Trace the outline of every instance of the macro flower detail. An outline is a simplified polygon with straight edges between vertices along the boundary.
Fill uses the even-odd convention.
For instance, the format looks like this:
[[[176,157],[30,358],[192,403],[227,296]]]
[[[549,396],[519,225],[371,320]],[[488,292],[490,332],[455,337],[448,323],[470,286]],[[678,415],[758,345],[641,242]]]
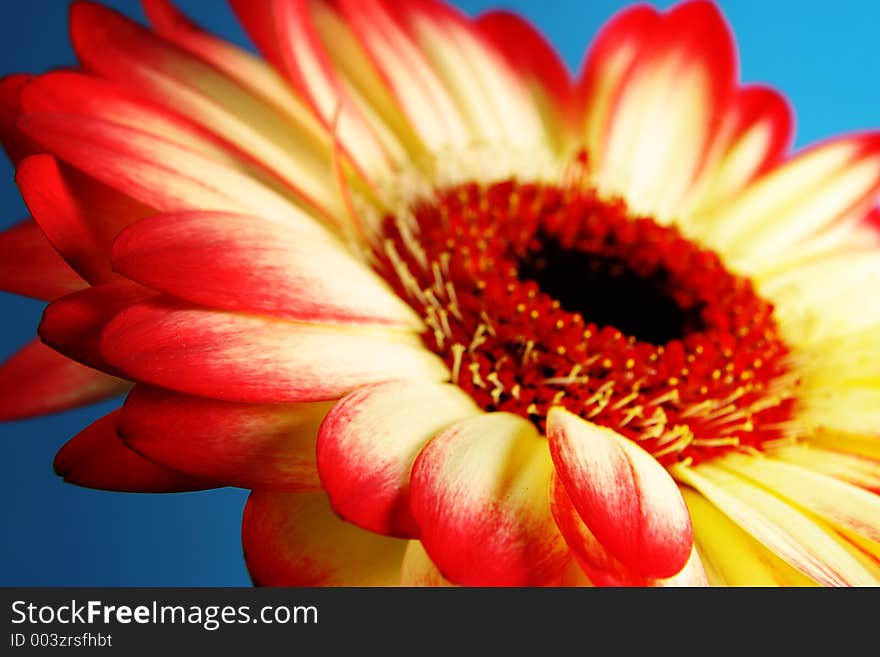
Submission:
[[[772,88],[740,83],[733,35],[713,3],[688,0],[663,13],[641,4],[618,13],[597,35],[574,79],[546,40],[523,18],[499,10],[472,19],[436,1],[229,0],[262,59],[203,30],[164,0],[145,0],[149,29],[89,1],[71,5],[70,29],[80,68],[0,80],[0,135],[31,217],[0,235],[0,286],[48,302],[36,339],[0,367],[0,418],[46,414],[125,394],[123,405],[70,440],[56,457],[55,471],[72,483],[113,491],[168,492],[235,486],[251,490],[241,523],[244,558],[257,585],[547,586],[872,585],[880,584],[880,391],[877,387],[880,133],[846,134],[791,154],[793,119],[787,101]]]

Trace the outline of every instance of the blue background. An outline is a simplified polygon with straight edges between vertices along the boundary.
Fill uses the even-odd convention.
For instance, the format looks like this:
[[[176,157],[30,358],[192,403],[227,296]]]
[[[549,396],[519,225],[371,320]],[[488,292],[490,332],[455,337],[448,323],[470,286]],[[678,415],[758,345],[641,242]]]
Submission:
[[[239,585],[250,584],[241,557],[239,524],[246,493],[236,489],[173,495],[139,495],[92,491],[61,483],[50,468],[54,454],[67,438],[117,404],[108,403],[56,416],[0,425],[0,498],[4,539],[0,544],[0,585],[85,585],[160,586]],[[766,2],[759,0],[722,0],[721,5],[737,36],[743,80],[770,83],[785,92],[796,109],[798,119],[797,146],[841,132],[880,126],[880,51],[877,47],[876,27],[880,22],[880,4],[872,0],[827,2],[796,0]],[[75,63],[66,36],[66,0],[0,2],[0,73],[37,72]],[[571,67],[578,69],[586,45],[606,19],[627,3],[609,0],[527,1],[462,0],[456,4],[472,14],[500,4],[525,14],[551,38]],[[0,292],[0,360],[4,359],[33,336],[43,304]],[[240,44],[247,41],[222,0],[181,0],[180,6],[204,25]],[[13,182],[13,170],[5,159],[0,164],[0,228],[27,215]],[[107,3],[140,20],[144,19],[137,0],[114,0]]]

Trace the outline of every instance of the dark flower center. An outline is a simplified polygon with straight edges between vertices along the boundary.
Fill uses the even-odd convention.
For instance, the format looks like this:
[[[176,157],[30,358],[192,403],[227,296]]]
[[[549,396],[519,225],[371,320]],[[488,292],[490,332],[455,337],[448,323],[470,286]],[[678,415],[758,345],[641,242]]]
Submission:
[[[384,240],[376,252],[378,272],[425,318],[425,345],[446,360],[454,381],[488,411],[508,411],[528,418],[544,431],[548,408],[558,404],[588,420],[612,428],[638,442],[663,463],[704,460],[743,445],[760,448],[787,435],[796,383],[785,364],[788,351],[774,323],[772,305],[757,295],[749,279],[729,273],[717,255],[694,244],[676,230],[645,217],[632,217],[623,203],[603,200],[591,188],[526,184],[508,181],[488,186],[473,184],[444,189],[414,205],[409,214],[384,219]]]
[[[619,257],[566,248],[550,235],[539,235],[540,248],[528,252],[517,264],[521,280],[534,280],[543,292],[560,302],[562,309],[572,313],[577,313],[599,326],[612,326],[637,340],[662,345],[703,328],[699,308],[682,309],[669,290],[669,275],[663,267],[647,274],[641,274],[633,270],[625,260]]]

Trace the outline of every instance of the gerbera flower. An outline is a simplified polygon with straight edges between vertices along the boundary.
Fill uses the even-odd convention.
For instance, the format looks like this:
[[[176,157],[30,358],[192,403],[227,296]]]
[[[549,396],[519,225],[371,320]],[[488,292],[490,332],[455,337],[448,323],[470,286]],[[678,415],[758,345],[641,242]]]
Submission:
[[[0,137],[17,166],[17,180],[33,218],[1,235],[3,287],[50,301],[36,340],[0,369],[0,407],[7,418],[55,411],[129,391],[122,407],[75,436],[56,456],[58,474],[83,486],[130,491],[175,491],[230,485],[252,489],[243,518],[244,555],[255,583],[306,585],[526,585],[875,584],[880,582],[880,409],[877,196],[880,185],[880,133],[840,136],[790,156],[792,122],[787,102],[773,89],[740,84],[731,32],[713,4],[688,1],[662,14],[642,4],[616,15],[590,47],[581,74],[573,81],[551,48],[521,17],[499,11],[473,20],[438,2],[231,1],[265,61],[202,31],[163,0],[146,0],[151,30],[93,3],[73,4],[70,27],[79,70],[4,77],[0,89]]]

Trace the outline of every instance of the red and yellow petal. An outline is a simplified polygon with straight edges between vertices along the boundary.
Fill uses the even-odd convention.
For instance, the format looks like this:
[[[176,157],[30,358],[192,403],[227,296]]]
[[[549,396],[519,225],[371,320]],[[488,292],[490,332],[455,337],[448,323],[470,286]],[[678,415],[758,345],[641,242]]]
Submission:
[[[694,199],[687,204],[695,209],[688,208],[679,219],[686,225],[689,215],[703,215],[712,208],[725,203],[782,160],[790,148],[794,132],[794,122],[793,111],[785,98],[772,88],[756,85],[741,87],[731,103],[717,132],[713,154],[704,176],[693,192]]]
[[[647,8],[633,9],[607,28],[609,32],[591,55],[598,62],[588,61],[585,76],[588,98],[598,106],[589,111],[587,125],[590,130],[594,121],[601,122],[597,147],[592,152],[600,190],[609,195],[623,195],[632,211],[651,215],[663,222],[676,216],[694,183],[698,180],[708,159],[718,126],[733,95],[736,78],[736,52],[729,28],[713,3],[697,1],[679,5],[657,19]],[[599,99],[589,98],[599,93]]]
[[[439,358],[422,348],[417,339],[408,335],[351,328],[311,325],[192,307],[172,300],[154,299],[130,307],[118,315],[104,330],[100,351],[108,362],[133,379],[187,393],[227,400],[257,403],[307,402],[335,399],[363,385],[396,378],[442,380],[448,377],[448,371]]]
[[[554,464],[560,481],[585,525],[607,551],[627,567],[643,577],[656,579],[672,577],[682,569],[690,557],[693,543],[693,534],[687,508],[674,481],[657,461],[633,442],[604,427],[591,424],[557,406],[549,412],[547,433]]]
[[[321,489],[315,459],[315,443],[319,425],[330,407],[330,403],[257,405],[229,402],[186,395],[138,384],[127,397],[119,419],[118,432],[126,444],[150,459],[179,471],[245,488],[296,491]]]
[[[357,98],[345,83],[322,44],[312,19],[309,2],[305,0],[274,0],[256,7],[244,7],[250,2],[233,2],[233,7],[239,15],[245,18],[244,23],[260,49],[271,59],[276,58],[276,63],[302,97],[309,102],[314,112],[339,141],[343,149],[354,161],[357,166],[371,175],[388,172],[392,161],[391,151],[401,156],[401,148],[379,118],[371,113],[371,108]]]
[[[136,92],[151,101],[180,113],[234,146],[276,176],[305,203],[317,212],[331,216],[340,214],[339,200],[330,170],[330,141],[313,121],[300,125],[292,124],[289,113],[284,116],[211,65],[116,12],[98,5],[78,3],[71,10],[71,34],[74,48],[84,68]],[[305,118],[304,111],[296,115]]]
[[[471,134],[484,144],[496,144],[528,149],[541,149],[545,137],[542,119],[532,100],[523,80],[516,73],[507,60],[475,26],[469,19],[452,7],[434,0],[417,0],[409,3],[383,2],[395,22],[422,51],[469,125]]]
[[[854,214],[864,215],[873,207],[880,187],[880,135],[871,133],[833,139],[810,148],[781,164],[750,185],[733,200],[694,218],[693,226],[708,243],[721,249],[738,266],[746,271],[767,275],[798,259],[800,244],[809,237]]]
[[[323,232],[318,224],[284,197],[237,168],[234,162],[222,161],[169,138],[98,116],[50,113],[26,113],[18,121],[19,128],[55,156],[108,186],[146,205],[161,211],[212,210],[257,214],[269,220],[291,223],[306,229],[313,226],[315,232]]]
[[[417,381],[391,381],[361,388],[341,400],[329,413],[321,426],[317,444],[317,462],[322,484],[335,510],[345,519],[369,530],[393,536],[417,537],[420,533],[410,511],[409,482],[412,465],[424,445],[435,435],[456,422],[479,413],[479,409],[468,395],[452,385]]]
[[[665,578],[646,577],[637,570],[623,563],[608,551],[591,532],[578,512],[558,477],[554,476],[552,484],[552,498],[551,507],[554,518],[574,555],[576,563],[591,583],[598,586],[627,587],[685,587],[708,586],[708,581],[701,559],[693,546],[685,563],[677,573]]]
[[[815,582],[788,564],[742,529],[704,497],[691,488],[685,487],[682,492],[688,506],[694,526],[696,546],[708,571],[712,585],[739,586],[814,586]]]
[[[880,544],[880,496],[824,474],[795,465],[767,458],[733,454],[717,461],[718,465],[753,481],[802,508],[824,519],[832,525]]]
[[[457,584],[485,586],[520,586],[545,584],[557,578],[569,560],[568,550],[551,516],[549,507],[550,477],[553,467],[544,440],[529,421],[507,413],[489,413],[459,422],[436,437],[421,451],[413,466],[410,484],[410,507],[420,530],[420,539],[429,556],[446,578]]]
[[[338,242],[319,238],[294,228],[265,221],[258,217],[215,212],[191,212],[153,216],[139,222],[120,235],[113,247],[113,269],[132,279],[180,298],[209,307],[318,323],[352,325],[361,324],[418,330],[422,323],[409,307],[395,295],[377,275],[353,256]]]
[[[578,111],[575,102],[574,84],[562,60],[551,44],[526,20],[514,13],[496,9],[479,16],[476,22],[477,28],[507,60],[532,91],[533,100],[542,111],[548,133],[558,132],[567,133],[574,127]],[[556,137],[560,139],[559,148],[566,144],[562,134]]]
[[[242,518],[242,540],[247,567],[255,584],[261,586],[396,586],[400,581],[401,566],[409,541],[381,536],[340,520],[334,513],[324,493],[291,493],[258,491],[251,492]]]

